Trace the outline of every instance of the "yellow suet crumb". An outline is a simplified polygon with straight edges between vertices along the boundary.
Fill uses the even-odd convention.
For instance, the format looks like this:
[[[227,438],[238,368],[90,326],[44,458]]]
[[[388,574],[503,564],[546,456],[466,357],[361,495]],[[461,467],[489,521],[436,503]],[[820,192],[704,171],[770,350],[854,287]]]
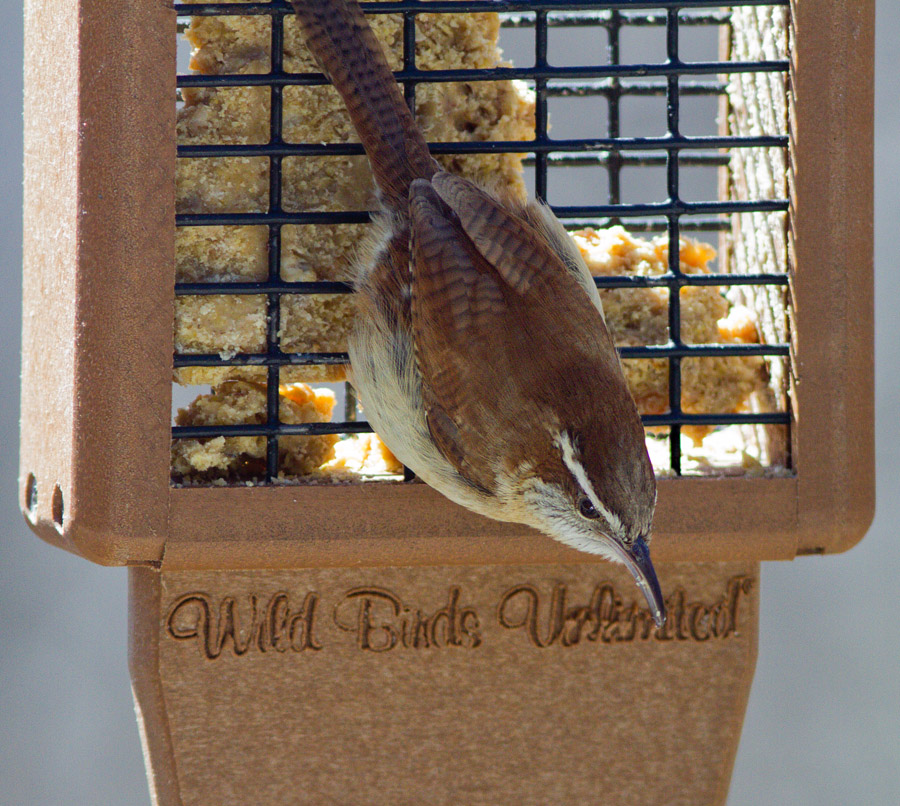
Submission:
[[[732,413],[746,410],[751,394],[766,387],[766,369],[763,357],[716,356],[683,359],[681,363],[682,385],[681,408],[688,413]],[[574,239],[594,276],[628,275],[649,276],[665,274],[668,269],[668,235],[647,240],[634,237],[621,226],[603,230],[586,229],[574,233]],[[752,315],[746,308],[731,305],[718,286],[690,286],[680,289],[681,339],[690,344],[755,343],[758,338]],[[665,345],[669,340],[668,323],[669,290],[665,288],[601,289],[605,317],[617,346]],[[668,411],[669,361],[661,359],[625,359],[623,366],[629,387],[642,414],[660,414]],[[709,273],[708,264],[715,256],[715,251],[710,245],[683,238],[680,245],[680,270],[686,274]],[[683,433],[698,442],[712,429],[705,426],[683,426]]]
[[[252,479],[261,479],[265,476],[267,440],[263,436],[231,437],[219,436],[207,439],[176,439],[172,445],[172,474],[175,481],[181,483],[231,482]],[[242,381],[226,381],[210,394],[200,395],[186,408],[180,409],[176,417],[176,426],[190,426],[252,424],[258,425],[266,422],[266,388]],[[279,478],[308,475],[333,458],[338,435],[316,435],[312,436],[283,436],[279,438]],[[280,421],[287,424],[330,422],[335,400],[333,393],[326,389],[314,389],[304,384],[293,384],[280,387]]]

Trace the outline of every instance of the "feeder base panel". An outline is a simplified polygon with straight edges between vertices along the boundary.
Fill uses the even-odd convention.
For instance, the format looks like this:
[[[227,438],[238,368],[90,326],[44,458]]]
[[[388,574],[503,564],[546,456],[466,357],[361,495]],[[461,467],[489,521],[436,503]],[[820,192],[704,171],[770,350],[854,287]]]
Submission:
[[[612,804],[724,805],[756,659],[759,570],[758,563],[671,564],[658,567],[670,614],[664,629],[657,631],[626,569],[605,563],[592,565],[223,571],[166,571],[131,569],[131,669],[151,787],[160,806],[227,804],[353,804],[357,806]]]

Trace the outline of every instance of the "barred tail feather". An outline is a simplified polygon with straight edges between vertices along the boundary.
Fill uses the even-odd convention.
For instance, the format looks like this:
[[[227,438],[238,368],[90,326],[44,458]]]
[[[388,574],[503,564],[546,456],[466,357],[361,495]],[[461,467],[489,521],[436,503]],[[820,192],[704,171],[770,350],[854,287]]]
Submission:
[[[430,178],[438,169],[418,128],[389,66],[384,52],[356,0],[291,0],[305,34],[309,48],[343,99],[371,163],[376,183],[389,207],[405,211],[410,183],[417,178]]]

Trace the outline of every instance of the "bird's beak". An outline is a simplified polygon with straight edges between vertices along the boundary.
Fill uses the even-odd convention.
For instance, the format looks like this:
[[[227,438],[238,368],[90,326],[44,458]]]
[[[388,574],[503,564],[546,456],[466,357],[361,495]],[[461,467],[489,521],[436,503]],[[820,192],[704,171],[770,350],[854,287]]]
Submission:
[[[638,587],[644,595],[657,627],[662,627],[666,620],[666,608],[662,592],[650,558],[648,545],[644,537],[638,537],[628,549],[612,540],[616,552],[633,576]]]

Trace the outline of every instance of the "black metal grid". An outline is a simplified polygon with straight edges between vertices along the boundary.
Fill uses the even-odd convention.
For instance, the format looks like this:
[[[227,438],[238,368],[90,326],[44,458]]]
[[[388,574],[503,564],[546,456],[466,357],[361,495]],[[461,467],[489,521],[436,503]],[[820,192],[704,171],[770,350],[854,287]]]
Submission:
[[[684,62],[679,56],[680,26],[728,24],[730,7],[788,5],[789,0],[661,0],[603,0],[592,2],[473,0],[404,0],[399,2],[361,3],[368,13],[403,13],[403,68],[396,74],[413,109],[418,83],[523,79],[536,90],[536,135],[533,141],[452,142],[430,144],[434,154],[527,153],[525,165],[533,165],[536,196],[546,198],[549,166],[601,165],[609,176],[606,204],[552,207],[566,225],[602,227],[627,220],[633,230],[668,232],[669,271],[657,276],[612,276],[596,278],[598,288],[668,287],[669,344],[620,348],[622,358],[667,358],[669,362],[669,413],[643,416],[645,426],[669,426],[671,470],[681,474],[680,431],[685,425],[790,424],[788,413],[690,414],[681,411],[681,360],[690,356],[789,356],[788,344],[688,344],[681,340],[680,288],[687,286],[787,285],[787,274],[683,274],[678,259],[681,232],[730,230],[729,214],[788,210],[788,200],[687,202],[680,196],[680,166],[727,166],[729,148],[787,148],[787,136],[687,136],[680,133],[680,98],[687,96],[724,94],[723,74],[762,72],[788,73],[788,61],[720,62]],[[285,282],[280,277],[281,229],[284,225],[366,223],[368,212],[285,212],[281,205],[282,159],[295,156],[363,154],[359,143],[285,143],[281,136],[283,87],[328,83],[320,73],[288,74],[283,67],[284,17],[294,12],[288,2],[177,4],[178,16],[270,15],[271,19],[271,71],[265,74],[179,75],[178,87],[266,86],[271,89],[270,136],[268,144],[180,145],[177,154],[184,158],[267,156],[270,161],[269,209],[267,213],[178,214],[175,222],[180,227],[223,225],[264,225],[268,227],[268,279],[264,282],[176,283],[176,295],[265,294],[268,302],[267,352],[223,357],[217,354],[174,354],[174,367],[267,366],[267,423],[258,425],[172,426],[172,439],[265,435],[267,442],[266,484],[278,476],[278,440],[280,436],[370,432],[368,423],[355,421],[355,399],[350,384],[344,423],[283,424],[279,420],[278,378],[280,366],[346,363],[345,353],[285,353],[279,348],[279,302],[282,294],[350,294],[351,286],[338,282]],[[502,12],[504,27],[534,27],[535,55],[533,67],[422,71],[415,66],[415,20],[417,13]],[[605,96],[609,111],[606,136],[555,140],[548,135],[548,98]],[[548,64],[548,28],[591,25],[607,30],[609,63],[561,67]],[[667,132],[658,137],[625,137],[620,133],[620,105],[623,97],[658,95],[666,99]],[[664,63],[623,63],[620,58],[620,33],[628,26],[664,26],[667,58]],[[622,203],[621,169],[633,166],[665,166],[668,198],[660,203]]]

